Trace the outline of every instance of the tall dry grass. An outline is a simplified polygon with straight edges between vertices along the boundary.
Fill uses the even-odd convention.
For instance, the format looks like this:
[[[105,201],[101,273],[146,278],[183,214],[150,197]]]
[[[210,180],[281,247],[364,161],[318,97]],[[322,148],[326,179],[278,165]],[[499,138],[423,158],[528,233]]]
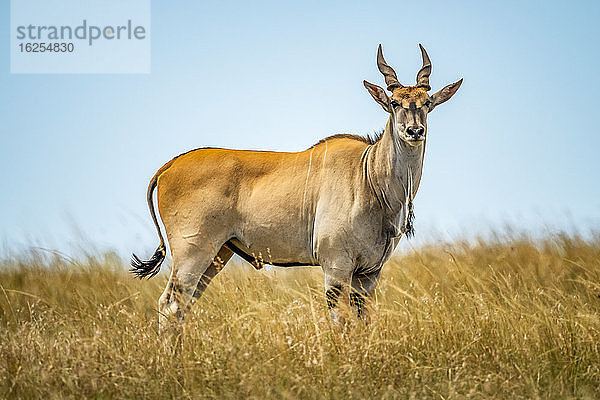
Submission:
[[[211,285],[187,321],[181,353],[174,355],[164,349],[157,333],[156,301],[166,281],[164,274],[149,281],[135,281],[124,270],[122,260],[110,254],[77,261],[34,256],[4,262],[0,269],[0,397],[7,398],[331,398],[336,399],[357,398],[508,398],[513,399],[600,398],[600,238],[586,241],[560,234],[540,241],[512,238],[471,243],[461,242],[423,247],[386,263],[374,306],[374,317],[370,325],[352,322],[342,331],[330,325],[323,298],[321,272],[315,268],[258,272],[246,265],[228,266]]]

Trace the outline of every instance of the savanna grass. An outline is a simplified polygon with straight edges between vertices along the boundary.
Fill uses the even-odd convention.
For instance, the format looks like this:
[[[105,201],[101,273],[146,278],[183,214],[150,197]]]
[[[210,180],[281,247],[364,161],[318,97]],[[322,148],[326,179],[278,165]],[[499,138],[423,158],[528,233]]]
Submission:
[[[517,399],[600,398],[600,239],[584,240],[578,237],[559,235],[536,241],[518,238],[430,245],[396,257],[386,264],[373,307],[371,324],[366,325],[351,319],[343,329],[332,325],[328,320],[319,268],[256,271],[246,264],[229,265],[216,277],[187,320],[179,353],[165,349],[157,331],[156,302],[167,280],[164,273],[149,281],[134,280],[126,271],[122,260],[110,254],[77,261],[32,255],[3,262],[0,268],[0,398],[217,398],[221,399],[310,398],[414,398],[459,399],[504,398]]]

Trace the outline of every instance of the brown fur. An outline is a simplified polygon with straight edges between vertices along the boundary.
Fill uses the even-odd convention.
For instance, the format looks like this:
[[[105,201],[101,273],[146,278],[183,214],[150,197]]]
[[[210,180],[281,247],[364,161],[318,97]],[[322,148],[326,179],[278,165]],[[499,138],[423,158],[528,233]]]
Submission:
[[[399,84],[394,71],[384,62],[380,46],[378,54],[378,64],[393,92],[391,97],[379,86],[363,81],[370,94],[389,114],[384,132],[374,137],[345,134],[333,135],[300,152],[247,151],[206,148],[184,153],[165,164],[154,176],[147,191],[149,205],[161,242],[154,256],[148,262],[134,257],[132,271],[141,277],[156,274],[167,252],[153,206],[152,193],[156,188],[157,206],[173,256],[171,275],[159,302],[161,329],[171,314],[181,322],[193,299],[200,296],[208,284],[235,251],[248,261],[258,260],[257,266],[267,263],[275,265],[320,265],[324,272],[326,292],[333,319],[337,319],[332,295],[337,298],[341,291],[350,288],[355,296],[372,296],[383,266],[403,234],[412,232],[412,203],[421,179],[428,111],[452,97],[463,80],[447,86],[430,98],[427,93],[430,62],[422,48],[424,65],[419,73],[416,86],[404,87]],[[362,316],[362,304],[355,305]]]
[[[365,136],[354,134],[337,134],[329,136],[320,140],[309,148],[313,148],[328,141],[339,139],[347,139],[356,140],[370,145],[374,144],[380,140],[383,131],[375,133],[373,136],[367,134]]]
[[[404,108],[410,108],[410,103],[414,102],[416,107],[420,108],[426,103],[429,98],[429,96],[426,89],[422,87],[416,86],[406,87],[398,88],[394,89],[391,98],[396,101]]]

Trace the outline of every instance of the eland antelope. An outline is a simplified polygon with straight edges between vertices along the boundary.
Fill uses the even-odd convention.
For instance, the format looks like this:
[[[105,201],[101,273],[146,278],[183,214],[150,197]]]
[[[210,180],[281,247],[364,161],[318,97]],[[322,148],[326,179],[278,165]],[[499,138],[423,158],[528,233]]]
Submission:
[[[333,319],[337,320],[336,308],[340,294],[346,292],[359,318],[363,316],[365,301],[374,291],[383,266],[403,235],[412,235],[412,204],[421,179],[426,138],[428,113],[452,97],[461,85],[462,79],[429,96],[429,79],[432,67],[427,53],[421,45],[422,67],[417,74],[415,87],[400,84],[395,71],[385,62],[380,44],[377,55],[377,67],[384,76],[388,91],[367,81],[362,82],[374,99],[389,115],[384,131],[374,139],[351,135],[335,135],[324,139],[306,150],[298,152],[247,151],[216,148],[201,148],[177,156],[157,171],[149,185],[146,198],[161,243],[150,260],[142,260],[133,254],[132,272],[139,277],[152,277],[158,272],[166,254],[166,247],[153,203],[153,190],[157,190],[157,205],[171,249],[173,264],[167,285],[158,302],[160,327],[168,316],[176,316],[180,322],[194,299],[200,297],[211,280],[235,253],[258,268],[266,264],[277,266],[321,266],[324,273],[326,301]]]

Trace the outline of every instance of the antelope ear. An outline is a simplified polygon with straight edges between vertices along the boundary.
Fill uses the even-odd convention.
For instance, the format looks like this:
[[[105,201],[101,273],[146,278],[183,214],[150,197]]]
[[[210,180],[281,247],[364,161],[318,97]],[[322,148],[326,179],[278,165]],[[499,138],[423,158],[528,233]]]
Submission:
[[[390,112],[389,107],[390,100],[384,89],[374,84],[370,83],[365,80],[363,83],[365,87],[378,104],[379,103],[385,111]]]
[[[445,102],[451,98],[455,94],[462,83],[463,79],[461,78],[460,80],[454,83],[448,85],[439,91],[435,93],[432,97],[433,101],[431,106],[430,111],[437,106]]]

